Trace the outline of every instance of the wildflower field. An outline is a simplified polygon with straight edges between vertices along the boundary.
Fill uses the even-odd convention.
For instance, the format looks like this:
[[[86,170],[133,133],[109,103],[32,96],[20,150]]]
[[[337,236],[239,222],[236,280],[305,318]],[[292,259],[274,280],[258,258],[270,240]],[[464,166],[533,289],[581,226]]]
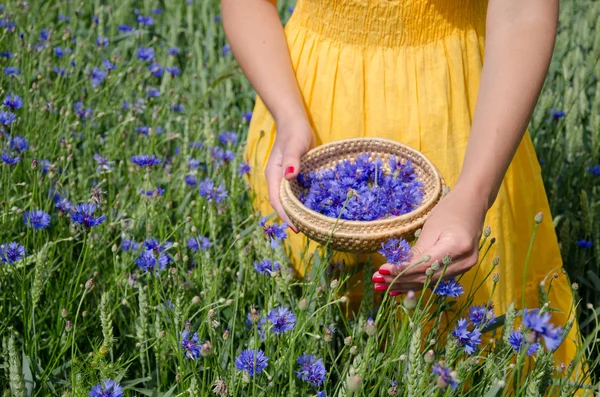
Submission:
[[[229,51],[221,24],[218,0],[96,0],[81,2],[11,0],[0,6],[0,392],[4,396],[285,396],[485,396],[598,395],[596,380],[600,255],[600,3],[590,0],[563,1],[555,57],[529,130],[537,149],[552,210],[559,237],[566,269],[572,279],[583,337],[579,353],[572,363],[555,363],[553,353],[572,324],[554,324],[542,295],[539,309],[514,306],[506,313],[496,313],[487,305],[466,307],[450,330],[425,326],[460,295],[474,292],[453,280],[426,284],[432,294],[410,293],[403,297],[375,299],[371,287],[356,313],[350,314],[346,294],[349,274],[336,271],[326,246],[313,252],[311,271],[303,278],[295,277],[285,252],[286,228],[271,214],[255,214],[244,176],[249,170],[241,155],[255,95]],[[278,1],[283,21],[293,12],[293,2]],[[390,242],[383,250],[396,257],[407,245]],[[492,238],[486,230],[481,246],[484,253]],[[446,259],[428,274],[449,264]],[[494,338],[482,343],[484,334]]]

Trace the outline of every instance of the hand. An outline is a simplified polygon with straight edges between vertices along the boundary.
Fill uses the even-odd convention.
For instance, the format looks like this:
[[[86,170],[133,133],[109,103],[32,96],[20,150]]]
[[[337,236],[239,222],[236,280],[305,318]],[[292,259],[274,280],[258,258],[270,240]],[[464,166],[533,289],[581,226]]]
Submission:
[[[374,288],[378,291],[388,290],[392,297],[409,291],[422,289],[427,277],[425,273],[427,268],[435,261],[439,262],[441,269],[434,274],[433,279],[437,280],[441,274],[443,257],[448,254],[452,259],[452,263],[448,265],[443,278],[454,277],[467,271],[478,263],[478,250],[485,216],[488,209],[487,200],[477,197],[478,193],[462,190],[458,187],[446,195],[434,208],[425,223],[418,239],[411,251],[411,256],[408,262],[400,265],[384,264],[373,276]],[[391,285],[396,276],[412,265],[422,260],[425,255],[430,255],[430,260],[417,265],[407,270]]]
[[[267,180],[269,197],[269,201],[281,220],[287,223],[293,231],[297,233],[297,229],[291,222],[284,210],[280,202],[279,191],[282,178],[289,180],[296,178],[299,172],[301,156],[314,147],[315,143],[314,133],[306,119],[295,119],[277,123],[276,137],[265,170],[265,175]]]

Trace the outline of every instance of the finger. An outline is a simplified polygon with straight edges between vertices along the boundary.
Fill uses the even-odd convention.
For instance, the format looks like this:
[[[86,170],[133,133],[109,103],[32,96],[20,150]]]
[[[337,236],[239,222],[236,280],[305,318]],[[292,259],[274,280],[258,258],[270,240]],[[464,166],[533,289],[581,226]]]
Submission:
[[[375,291],[400,291],[403,293],[407,292],[412,289],[413,291],[422,289],[423,285],[422,283],[411,283],[403,284],[396,283],[392,285],[381,283],[375,283],[373,287]]]
[[[443,263],[444,257],[448,256],[454,263],[453,266],[446,267],[446,272],[456,264],[456,262],[463,260],[468,253],[468,248],[461,245],[455,239],[447,238],[442,238],[432,247],[427,250],[427,254],[430,258],[429,262],[424,263],[425,268],[420,265],[414,268],[407,269],[403,276],[408,277],[412,275],[423,274],[432,262],[437,261],[440,265],[440,269],[444,267]]]
[[[298,176],[300,169],[300,159],[303,153],[294,152],[293,150],[289,150],[284,152],[282,157],[282,163],[283,177],[288,180],[292,180]]]
[[[438,229],[427,227],[426,223],[419,238],[410,251],[409,261],[398,265],[386,263],[380,267],[379,272],[384,275],[396,275],[401,271],[414,266],[415,264],[423,259],[424,253],[427,249],[435,244],[439,238],[439,234]],[[421,265],[416,265],[423,271],[425,271],[429,264],[425,263]],[[436,232],[431,231],[436,229]]]
[[[269,199],[271,205],[278,215],[282,221],[287,223],[292,230],[297,234],[297,230],[285,212],[281,203],[279,196],[279,189],[282,178],[281,169],[281,165],[272,164],[268,164],[265,170],[265,175],[267,180]]]

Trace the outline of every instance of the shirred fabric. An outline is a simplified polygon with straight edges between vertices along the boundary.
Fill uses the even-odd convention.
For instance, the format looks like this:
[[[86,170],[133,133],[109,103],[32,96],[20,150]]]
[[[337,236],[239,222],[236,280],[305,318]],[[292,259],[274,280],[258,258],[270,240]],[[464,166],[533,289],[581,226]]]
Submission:
[[[454,186],[460,173],[472,122],[484,57],[486,0],[299,0],[285,30],[293,66],[318,144],[354,137],[381,137],[400,141],[422,152],[437,166],[449,186]],[[461,282],[467,291],[472,282],[478,286],[491,271],[501,276],[493,297],[496,314],[504,314],[511,301],[520,307],[524,266],[536,214],[541,211],[546,219],[539,227],[526,278],[526,307],[539,307],[538,294],[541,281],[547,287],[552,285],[549,297],[551,306],[562,311],[553,314],[553,322],[560,326],[573,318],[571,285],[563,270],[560,252],[541,176],[541,170],[528,132],[520,144],[501,186],[497,199],[487,215],[485,224],[490,226],[496,241],[477,271],[473,269],[462,276]],[[255,208],[265,214],[271,213],[264,170],[277,131],[274,121],[261,99],[257,98],[249,132],[245,156],[252,168],[249,180],[256,197]],[[303,275],[306,259],[300,260],[307,244],[306,237],[289,232],[291,258],[298,272]],[[567,364],[575,357],[578,331],[576,324],[555,355],[557,361]],[[491,294],[493,282],[490,277],[477,292],[473,304],[485,304]],[[339,253],[337,259],[344,258],[347,264],[356,262],[356,256]],[[385,261],[376,253],[372,258],[375,268]],[[361,290],[351,292],[351,300],[361,300]],[[492,259],[497,255],[501,263],[492,270]],[[559,277],[551,281],[553,273]]]

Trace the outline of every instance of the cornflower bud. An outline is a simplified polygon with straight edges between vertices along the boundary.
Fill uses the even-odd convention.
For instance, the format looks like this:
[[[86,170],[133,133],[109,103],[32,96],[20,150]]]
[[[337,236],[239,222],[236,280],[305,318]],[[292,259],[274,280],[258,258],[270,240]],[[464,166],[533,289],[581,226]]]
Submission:
[[[71,322],[72,321],[67,321],[65,325],[65,330],[66,332],[70,332],[72,330],[73,326]]]
[[[434,272],[439,270],[440,266],[438,261],[437,260],[435,261],[431,264],[431,268]]]
[[[330,284],[330,288],[333,290],[337,289],[337,288],[339,284],[339,283],[337,279],[333,279],[335,280],[332,280]]]
[[[62,308],[64,309],[61,309],[61,316],[62,318],[66,318],[68,315],[67,309],[66,308]]]
[[[489,237],[491,234],[491,228],[488,224],[488,226],[486,226],[483,232],[484,237]]]
[[[364,326],[364,330],[367,335],[371,337],[375,335],[377,332],[377,328],[372,318],[368,318],[368,319]]]
[[[200,303],[201,299],[200,297],[196,295],[192,299],[192,304],[196,305]]]
[[[542,212],[540,212],[536,214],[534,218],[535,223],[538,224],[542,223],[544,217]]]
[[[91,290],[89,289],[93,288],[94,284],[94,281],[91,277],[85,284],[86,291],[87,290]]]
[[[406,295],[403,301],[403,305],[406,309],[410,310],[413,310],[416,306],[417,302],[416,297],[414,291],[410,290]]]
[[[230,335],[230,330],[228,329],[227,328],[224,332],[222,337],[224,341],[227,341],[229,339]]]
[[[350,346],[352,342],[352,338],[353,337],[349,336],[345,338],[344,339],[344,345],[346,346]]]
[[[299,310],[304,311],[308,309],[308,301],[304,298],[299,301],[298,306]]]
[[[492,264],[493,266],[497,266],[500,262],[500,258],[499,257],[495,257],[494,259],[493,257]]]
[[[84,318],[87,317],[88,313],[85,309],[82,313],[82,317]]]
[[[208,341],[204,343],[201,348],[200,353],[202,357],[207,357],[211,355],[212,355],[213,351],[211,342],[209,341]]]
[[[500,277],[501,276],[497,273],[494,273],[492,277],[493,282],[496,283],[499,281]]]
[[[358,352],[358,347],[355,345],[350,348],[349,353],[352,355],[356,355]]]
[[[360,391],[361,387],[361,379],[359,375],[353,375],[355,376],[350,376],[347,380],[347,387],[349,392],[354,393]]]
[[[575,292],[576,291],[580,288],[579,287],[578,283],[574,282],[572,284],[572,288]]]
[[[447,254],[443,256],[442,262],[444,266],[448,266],[452,261],[452,258]]]
[[[424,356],[424,360],[427,364],[431,364],[433,363],[435,358],[435,354],[433,350],[430,349],[429,352],[428,350]]]

